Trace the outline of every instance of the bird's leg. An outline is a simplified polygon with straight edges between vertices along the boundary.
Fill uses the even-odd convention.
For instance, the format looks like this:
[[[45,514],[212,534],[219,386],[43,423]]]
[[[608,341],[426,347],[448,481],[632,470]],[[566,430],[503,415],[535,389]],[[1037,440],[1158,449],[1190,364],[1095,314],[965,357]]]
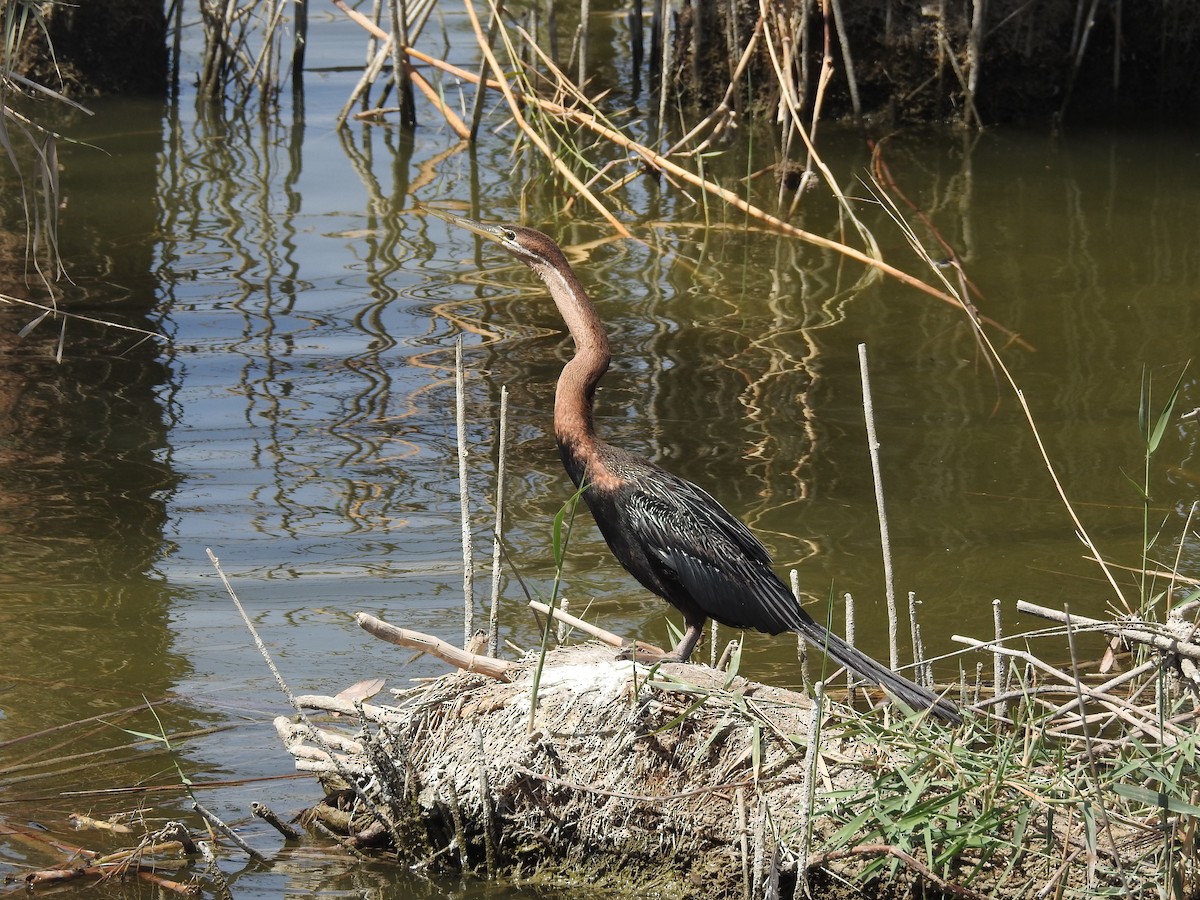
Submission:
[[[635,645],[623,648],[618,655],[618,659],[632,659],[647,664],[652,664],[662,662],[686,662],[702,637],[703,631],[703,619],[697,622],[687,623],[685,633],[674,649],[670,653],[649,652],[642,646]]]
[[[674,649],[660,660],[666,662],[687,662],[703,634],[703,620],[696,622],[687,622],[685,633]]]

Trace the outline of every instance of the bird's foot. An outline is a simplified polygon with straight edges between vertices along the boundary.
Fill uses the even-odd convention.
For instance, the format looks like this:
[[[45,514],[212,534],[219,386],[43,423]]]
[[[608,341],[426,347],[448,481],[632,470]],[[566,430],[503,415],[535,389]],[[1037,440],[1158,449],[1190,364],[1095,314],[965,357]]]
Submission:
[[[656,646],[638,641],[620,648],[616,658],[620,660],[632,660],[645,665],[652,665],[667,662],[679,662],[683,661],[677,653],[673,652],[669,653]]]

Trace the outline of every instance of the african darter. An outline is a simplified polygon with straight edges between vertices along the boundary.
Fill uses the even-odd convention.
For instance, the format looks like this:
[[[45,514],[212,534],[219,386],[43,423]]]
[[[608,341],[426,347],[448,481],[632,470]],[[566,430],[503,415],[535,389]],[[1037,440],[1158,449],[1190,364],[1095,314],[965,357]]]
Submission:
[[[803,610],[791,591],[773,571],[767,550],[755,536],[704,490],[623,449],[608,444],[596,434],[593,416],[593,395],[612,358],[604,324],[557,243],[543,233],[526,227],[486,224],[431,208],[427,211],[498,244],[530,268],[544,281],[575,343],[576,354],[562,369],[555,394],[554,429],[563,464],[575,486],[587,485],[582,495],[615,558],[644,586],[682,612],[687,629],[678,645],[660,660],[686,662],[702,635],[702,627],[708,617],[734,629],[752,628],[770,634],[794,632],[867,681],[880,685],[912,708],[928,708],[941,719],[955,723],[962,721],[954,704],[890,670],[821,626]]]

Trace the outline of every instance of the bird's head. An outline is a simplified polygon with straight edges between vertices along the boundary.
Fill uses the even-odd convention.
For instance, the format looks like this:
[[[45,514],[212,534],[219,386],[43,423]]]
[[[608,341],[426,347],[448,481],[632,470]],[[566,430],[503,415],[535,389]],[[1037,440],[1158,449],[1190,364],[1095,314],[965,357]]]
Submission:
[[[457,226],[498,244],[512,255],[541,274],[550,271],[569,270],[569,265],[563,253],[553,239],[541,232],[528,227],[485,223],[432,207],[423,207],[424,211],[453,225]]]

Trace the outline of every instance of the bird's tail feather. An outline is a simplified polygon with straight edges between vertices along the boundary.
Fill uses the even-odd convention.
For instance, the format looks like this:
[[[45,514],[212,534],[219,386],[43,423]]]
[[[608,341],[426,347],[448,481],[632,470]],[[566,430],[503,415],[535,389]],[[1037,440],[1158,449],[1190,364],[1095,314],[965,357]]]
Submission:
[[[953,702],[941,697],[896,673],[850,645],[841,638],[814,622],[797,623],[797,630],[813,645],[826,651],[829,656],[857,675],[885,689],[913,709],[929,709],[936,717],[953,724],[959,724],[962,720],[957,708]]]

